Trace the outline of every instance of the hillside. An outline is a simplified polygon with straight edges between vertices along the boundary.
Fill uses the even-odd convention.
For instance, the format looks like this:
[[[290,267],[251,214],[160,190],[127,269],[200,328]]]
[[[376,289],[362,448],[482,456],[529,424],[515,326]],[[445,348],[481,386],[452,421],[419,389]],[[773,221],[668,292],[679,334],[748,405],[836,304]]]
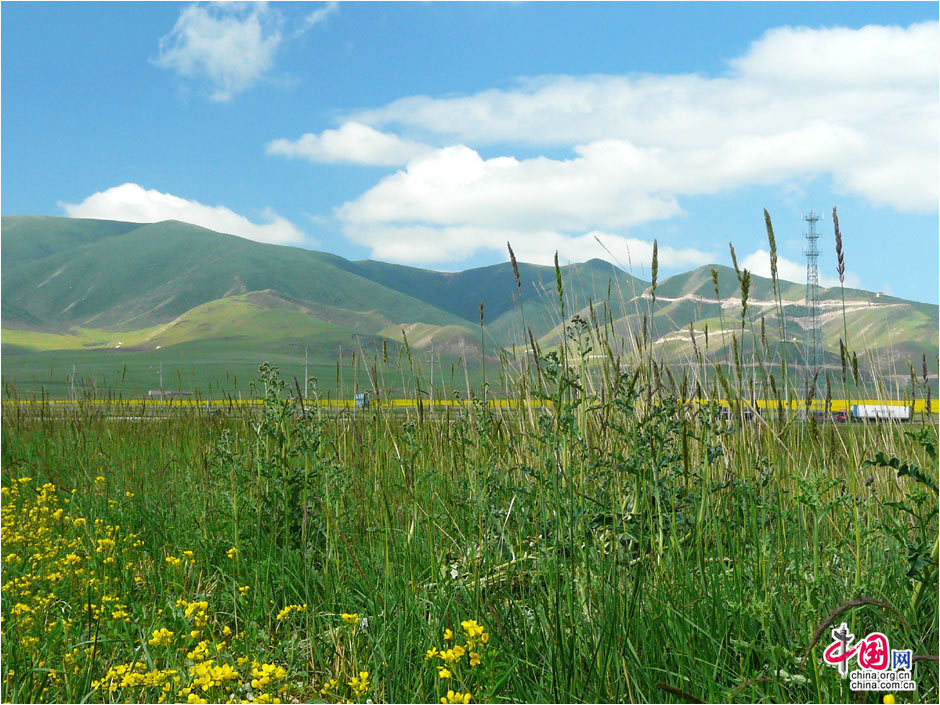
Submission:
[[[166,322],[199,305],[231,295],[271,289],[301,300],[359,311],[374,311],[393,320],[415,320],[442,325],[458,323],[459,319],[428,304],[337,267],[333,255],[296,248],[262,244],[173,221],[123,228],[107,223],[102,232],[89,236],[90,221],[79,221],[80,233],[73,233],[60,222],[47,231],[48,222],[68,220],[3,217],[2,320],[23,321],[24,312],[48,327],[62,329],[72,326],[95,327],[128,330]],[[36,232],[43,243],[42,249],[20,245],[21,240],[33,241]],[[13,248],[14,257],[7,261],[7,247]]]
[[[653,341],[656,359],[676,367],[696,361],[699,354],[709,363],[727,364],[733,359],[735,337],[744,369],[760,364],[754,350],[765,347],[764,359],[778,361],[785,358],[799,370],[804,358],[805,285],[789,282],[778,282],[780,301],[778,306],[771,280],[753,275],[745,314],[742,321],[741,288],[733,268],[709,265],[667,279],[657,286],[655,301],[649,288],[626,305],[626,314],[611,321],[618,354],[626,355],[637,348],[636,341],[646,335]],[[823,380],[827,372],[834,377],[841,376],[840,340],[847,338],[850,349],[859,355],[863,380],[874,377],[897,391],[909,387],[911,365],[921,377],[923,359],[927,359],[932,387],[936,388],[936,367],[938,344],[938,306],[848,288],[843,292],[837,288],[820,289],[820,304],[824,366],[821,371]],[[555,348],[561,344],[563,328],[558,324],[538,341],[543,348]],[[719,298],[715,294],[711,270],[718,272]]]
[[[153,379],[152,367],[171,362],[188,371],[193,388],[232,370],[247,378],[261,359],[276,359],[298,371],[306,353],[310,365],[341,387],[342,368],[405,354],[404,343],[427,360],[432,350],[443,368],[467,381],[482,374],[482,351],[488,358],[527,341],[529,328],[544,349],[559,346],[563,332],[553,267],[519,263],[521,289],[508,262],[459,272],[441,272],[374,261],[351,261],[328,253],[259,243],[175,221],[147,224],[32,216],[4,216],[1,223],[3,382],[61,390],[66,369],[80,364],[98,380],[130,375],[142,385]],[[678,364],[691,360],[695,350],[688,328],[693,327],[712,360],[727,360],[731,331],[739,331],[741,345],[751,345],[763,319],[763,337],[774,350],[786,349],[790,360],[801,354],[804,285],[788,282],[778,283],[787,334],[784,342],[771,280],[753,276],[744,328],[741,332],[740,287],[734,269],[711,264],[659,281],[653,302],[650,285],[605,261],[594,260],[562,268],[566,317],[579,316],[590,326],[606,326],[614,333],[619,350],[626,353],[645,327],[663,361]],[[925,355],[933,362],[937,349],[938,307],[846,288],[844,312],[850,340],[885,374],[897,375]],[[821,294],[827,364],[838,364],[838,345],[843,333],[842,291],[824,288]],[[718,274],[718,298],[712,280],[713,268]],[[480,303],[485,308],[481,340]]]

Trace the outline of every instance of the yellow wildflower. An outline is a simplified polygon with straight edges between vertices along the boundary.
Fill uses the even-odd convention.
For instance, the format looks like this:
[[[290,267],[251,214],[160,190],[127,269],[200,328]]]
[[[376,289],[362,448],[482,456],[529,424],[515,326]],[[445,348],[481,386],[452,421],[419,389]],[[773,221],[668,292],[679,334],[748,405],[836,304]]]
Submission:
[[[191,651],[187,653],[187,657],[194,661],[204,661],[208,653],[208,641],[200,641],[196,647]]]
[[[288,617],[294,610],[299,612],[306,611],[307,607],[306,602],[302,605],[289,605],[282,609],[278,614],[276,618],[277,621],[282,621]]]
[[[252,677],[251,684],[252,689],[259,689],[269,685],[272,681],[286,678],[286,671],[282,668],[273,664],[260,664],[254,662],[251,672]]]
[[[342,620],[348,624],[353,625],[359,623],[359,618],[358,613],[343,613],[341,616]]]
[[[451,640],[454,638],[453,633],[448,627],[444,632],[443,636],[444,640]]]
[[[172,643],[174,635],[174,632],[170,631],[165,628],[161,628],[158,630],[154,630],[152,637],[148,642],[150,645],[157,646],[166,646]]]
[[[482,634],[484,630],[475,620],[467,620],[460,623],[468,638],[472,639]]]
[[[362,696],[370,689],[369,674],[367,671],[361,671],[358,676],[354,676],[349,682],[349,684],[357,696]]]

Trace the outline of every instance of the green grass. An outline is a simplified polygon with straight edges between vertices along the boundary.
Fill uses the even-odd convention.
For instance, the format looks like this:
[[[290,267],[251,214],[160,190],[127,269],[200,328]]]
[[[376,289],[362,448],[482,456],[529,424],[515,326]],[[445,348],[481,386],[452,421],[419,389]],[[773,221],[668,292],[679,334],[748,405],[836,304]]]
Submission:
[[[131,412],[89,404],[68,408],[5,406],[2,430],[4,504],[3,699],[18,701],[154,701],[164,692],[112,675],[138,662],[154,683],[174,669],[181,678],[168,697],[220,699],[268,696],[289,700],[436,702],[451,688],[488,701],[849,701],[847,682],[819,659],[829,637],[812,646],[815,628],[836,608],[856,635],[882,630],[896,647],[933,655],[938,637],[936,427],[862,426],[842,427],[784,422],[732,424],[718,420],[718,407],[685,407],[668,388],[648,387],[641,370],[625,372],[600,395],[572,357],[566,371],[545,357],[542,376],[519,381],[524,396],[540,385],[555,403],[551,408],[501,411],[471,404],[466,415],[386,412],[300,416],[271,370],[261,370],[266,393],[264,409],[219,416],[182,412],[162,421],[108,420]],[[465,655],[444,680],[426,650],[448,648],[442,634],[470,618],[483,624],[489,636],[478,667],[470,668]],[[198,642],[206,641],[216,668],[229,665],[244,683],[210,679],[207,691],[194,684]],[[918,662],[914,674],[919,689],[903,701],[934,702],[938,695],[936,663]],[[251,675],[251,660],[284,671],[267,686]],[[176,600],[208,602],[201,628]],[[865,464],[881,451],[906,463],[904,475],[887,466]],[[359,671],[369,672],[369,690],[356,694],[348,684]],[[175,633],[168,646],[147,643],[161,627]],[[80,527],[53,517],[56,507],[88,524]],[[62,566],[66,554],[78,555],[82,575]],[[321,686],[335,677],[339,695],[321,696]],[[97,551],[109,530],[117,547]],[[300,607],[280,621],[276,616],[291,604]],[[355,630],[340,614],[358,614]],[[874,600],[851,608],[846,600]]]

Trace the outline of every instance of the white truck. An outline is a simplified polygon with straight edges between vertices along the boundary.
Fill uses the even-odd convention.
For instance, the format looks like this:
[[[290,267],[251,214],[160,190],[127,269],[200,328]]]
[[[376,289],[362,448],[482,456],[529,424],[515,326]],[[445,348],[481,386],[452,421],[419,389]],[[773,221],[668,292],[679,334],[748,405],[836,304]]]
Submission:
[[[910,406],[890,405],[859,404],[851,406],[851,415],[853,421],[911,421],[911,411]]]

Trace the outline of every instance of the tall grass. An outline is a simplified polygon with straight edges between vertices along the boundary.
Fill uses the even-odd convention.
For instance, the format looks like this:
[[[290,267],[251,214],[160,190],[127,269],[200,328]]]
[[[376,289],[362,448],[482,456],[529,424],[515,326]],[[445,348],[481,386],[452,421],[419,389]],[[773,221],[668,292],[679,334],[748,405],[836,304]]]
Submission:
[[[895,648],[914,649],[918,701],[937,701],[937,432],[933,426],[800,424],[791,415],[726,420],[719,399],[747,396],[718,366],[690,365],[679,376],[658,360],[653,335],[636,336],[632,353],[616,337],[612,320],[601,324],[565,309],[565,283],[556,267],[561,344],[545,351],[528,331],[530,354],[502,358],[497,375],[517,406],[488,405],[486,384],[455,408],[329,412],[321,405],[301,402],[269,364],[259,369],[260,408],[230,407],[224,415],[171,406],[166,418],[108,419],[136,415],[123,405],[5,406],[2,429],[3,492],[2,696],[5,701],[310,700],[567,702],[746,701],[848,701],[848,682],[820,661],[829,636],[816,631],[834,612],[858,635],[882,630]],[[419,399],[429,377],[406,345],[407,367]],[[373,366],[368,384],[382,383]],[[742,291],[742,340],[747,293]]]

